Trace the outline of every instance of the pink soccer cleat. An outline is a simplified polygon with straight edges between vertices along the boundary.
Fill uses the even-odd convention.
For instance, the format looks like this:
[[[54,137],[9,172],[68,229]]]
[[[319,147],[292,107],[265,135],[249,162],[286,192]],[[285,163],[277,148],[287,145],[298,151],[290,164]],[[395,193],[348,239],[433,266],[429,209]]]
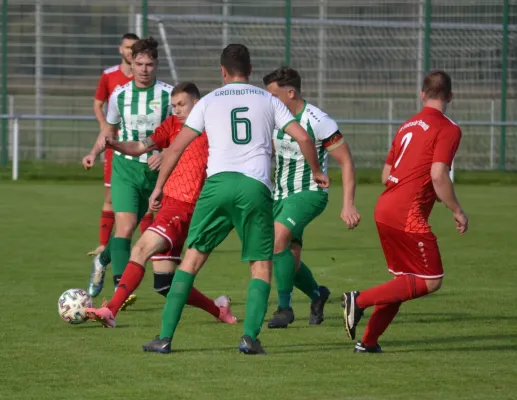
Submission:
[[[93,321],[99,322],[106,328],[116,328],[116,321],[114,316],[111,310],[104,306],[98,309],[94,308],[88,308],[86,311],[87,317]]]

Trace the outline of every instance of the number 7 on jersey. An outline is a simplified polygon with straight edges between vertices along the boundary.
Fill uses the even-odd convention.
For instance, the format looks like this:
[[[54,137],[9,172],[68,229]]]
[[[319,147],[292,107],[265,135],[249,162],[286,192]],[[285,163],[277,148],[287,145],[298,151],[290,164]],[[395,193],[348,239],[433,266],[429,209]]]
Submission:
[[[396,168],[399,164],[411,140],[413,135],[412,132],[407,132],[403,137],[401,141],[402,151],[400,155],[394,165],[394,168]]]

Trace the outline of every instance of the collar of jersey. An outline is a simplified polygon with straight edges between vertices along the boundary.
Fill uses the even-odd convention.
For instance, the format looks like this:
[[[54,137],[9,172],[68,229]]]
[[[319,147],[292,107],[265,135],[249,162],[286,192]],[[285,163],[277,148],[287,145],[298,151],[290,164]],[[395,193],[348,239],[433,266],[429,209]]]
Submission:
[[[248,85],[250,84],[246,82],[242,82],[235,81],[227,83],[227,85],[237,84],[241,84]]]
[[[442,114],[443,116],[443,113],[439,110],[435,108],[431,107],[426,107],[426,106],[422,108],[421,112],[427,113],[430,114],[434,113],[437,114]]]
[[[307,101],[304,100],[304,105],[301,111],[297,113],[294,117],[296,120],[300,120],[307,106]]]
[[[152,85],[147,88],[141,88],[137,87],[134,80],[132,82],[132,89],[139,92],[144,92],[149,91],[153,89],[156,83],[156,78]]]

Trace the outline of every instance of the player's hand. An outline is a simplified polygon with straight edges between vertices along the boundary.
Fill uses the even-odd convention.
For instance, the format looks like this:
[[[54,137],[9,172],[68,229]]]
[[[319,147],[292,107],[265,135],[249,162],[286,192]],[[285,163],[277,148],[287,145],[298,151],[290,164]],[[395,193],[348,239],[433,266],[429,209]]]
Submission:
[[[95,163],[95,158],[96,158],[93,154],[89,154],[83,158],[82,161],[83,167],[88,170],[89,169],[93,167]]]
[[[460,212],[454,213],[453,212],[453,217],[455,221],[456,226],[456,230],[462,235],[466,233],[468,230],[468,221],[469,223],[468,217],[463,210],[458,211]]]
[[[328,188],[329,186],[329,179],[327,175],[326,175],[321,171],[317,173],[313,173],[313,178],[314,182],[316,182],[319,187],[324,188]]]
[[[353,229],[359,225],[360,221],[360,215],[357,210],[355,206],[351,205],[353,206],[347,206],[343,207],[341,214],[341,218],[346,224],[348,228],[349,229]]]
[[[159,188],[155,188],[152,193],[149,199],[149,208],[151,211],[158,212],[162,205],[161,202],[163,195],[163,190]]]
[[[148,165],[151,170],[159,170],[163,160],[163,153],[157,153],[159,154],[154,154],[149,157],[148,160]]]

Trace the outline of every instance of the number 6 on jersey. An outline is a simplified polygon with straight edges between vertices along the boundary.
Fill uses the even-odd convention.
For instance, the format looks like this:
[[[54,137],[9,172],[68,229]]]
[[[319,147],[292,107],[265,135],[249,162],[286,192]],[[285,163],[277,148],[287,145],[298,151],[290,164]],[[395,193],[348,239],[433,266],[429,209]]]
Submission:
[[[249,111],[249,107],[242,107],[238,108],[231,109],[231,119],[232,135],[232,139],[235,144],[244,145],[250,143],[251,139],[251,122],[248,118],[242,117],[238,117],[237,113],[243,113]],[[239,124],[244,125],[245,129],[245,134],[244,138],[239,138]]]

